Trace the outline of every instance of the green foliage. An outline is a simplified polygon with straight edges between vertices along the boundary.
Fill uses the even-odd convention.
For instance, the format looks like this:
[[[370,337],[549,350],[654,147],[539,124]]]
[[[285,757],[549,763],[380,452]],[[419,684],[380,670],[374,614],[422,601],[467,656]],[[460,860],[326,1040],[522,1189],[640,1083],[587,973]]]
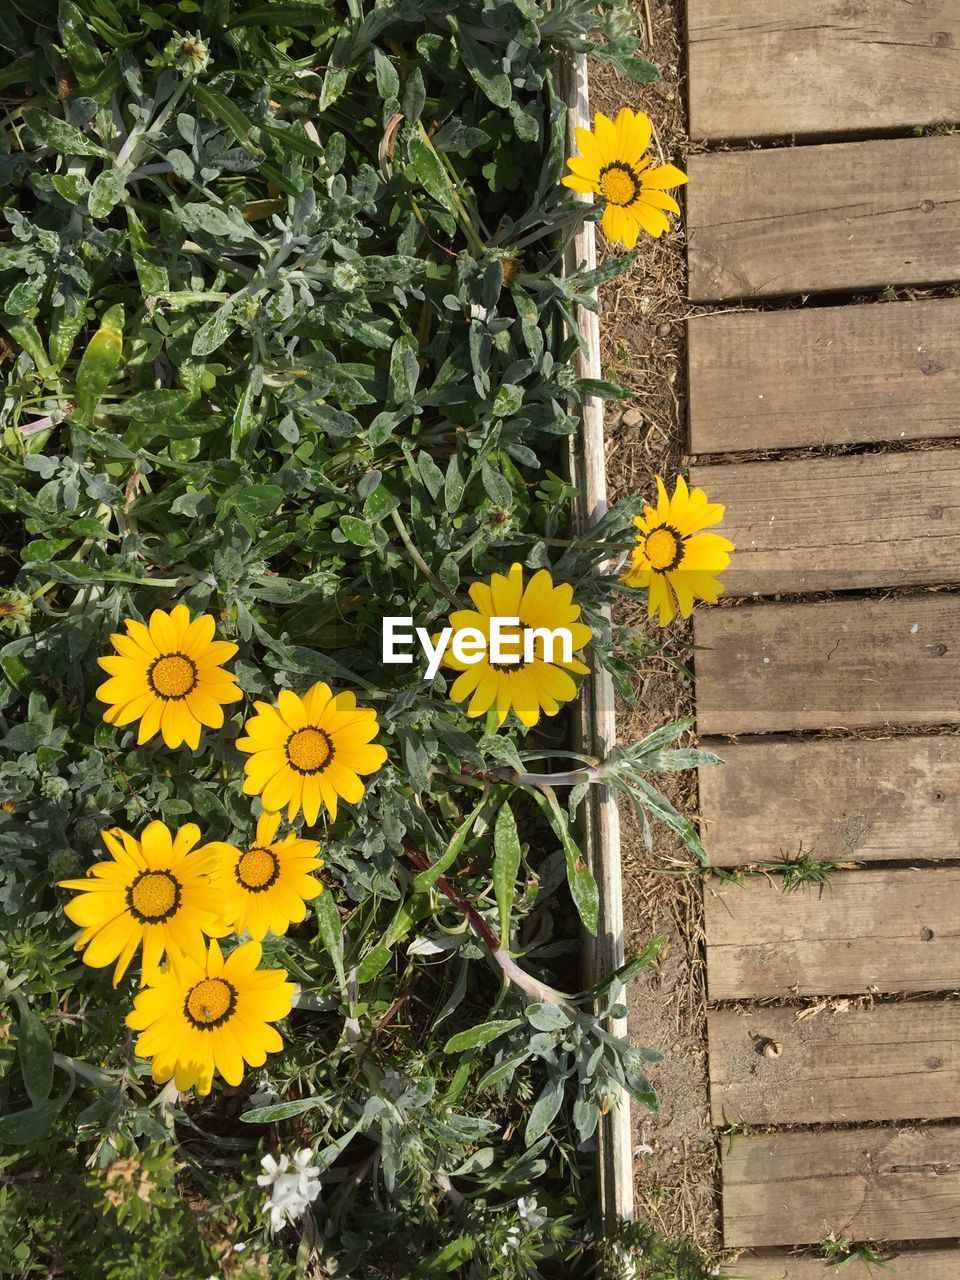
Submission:
[[[9,340],[0,417],[0,517],[9,586],[0,596],[0,1232],[12,1242],[15,1273],[120,1278],[319,1275],[530,1276],[551,1256],[600,1266],[578,1151],[622,1090],[655,1107],[646,1065],[658,1056],[608,1036],[601,1021],[622,1015],[623,975],[577,995],[578,921],[597,929],[598,892],[552,784],[527,773],[532,760],[565,759],[562,722],[487,732],[446,697],[446,677],[380,663],[380,619],[402,613],[437,628],[474,580],[518,561],[569,582],[596,632],[598,660],[614,661],[598,629],[612,583],[595,572],[605,546],[623,537],[638,503],[622,503],[590,537],[553,556],[576,492],[555,474],[582,395],[621,393],[576,377],[574,309],[635,254],[581,277],[560,275],[562,249],[588,212],[561,186],[566,126],[555,83],[558,52],[590,46],[643,80],[621,4],[602,16],[580,0],[378,4],[61,2],[58,12],[22,5],[0,20],[5,238],[0,239],[0,322]],[[200,1100],[157,1089],[122,1023],[134,990],[80,964],[54,883],[96,861],[101,828],[196,821],[208,839],[245,840],[254,815],[234,742],[251,701],[322,679],[376,707],[391,762],[323,834],[327,887],[304,924],[266,945],[266,962],[286,967],[301,990],[267,1075]],[[180,601],[215,617],[219,634],[241,646],[233,666],[247,699],[196,751],[170,751],[103,724],[96,659],[122,621]],[[323,1198],[295,1231],[266,1236],[255,1174],[265,1147],[310,1145],[325,1176]],[[655,738],[606,762],[578,760],[587,782],[611,780],[700,851],[693,830],[640,775],[705,762]],[[533,1185],[546,1188],[547,1222],[534,1227],[517,1205]]]

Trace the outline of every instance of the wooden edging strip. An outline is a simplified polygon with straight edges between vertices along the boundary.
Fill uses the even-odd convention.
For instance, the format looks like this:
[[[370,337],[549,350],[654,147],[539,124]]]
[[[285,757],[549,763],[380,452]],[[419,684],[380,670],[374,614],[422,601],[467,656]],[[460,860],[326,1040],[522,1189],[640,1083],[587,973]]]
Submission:
[[[619,811],[615,789],[605,785],[590,787],[585,802],[583,829],[585,852],[598,883],[600,898],[598,936],[585,939],[585,967],[590,984],[609,975],[625,962]],[[629,1097],[624,1093],[619,1104],[602,1117],[598,1131],[598,1163],[601,1209],[606,1228],[612,1229],[618,1220],[634,1219],[632,1132]],[[580,495],[575,516],[578,529],[585,531],[605,514],[607,503],[602,400],[588,395],[580,406],[581,430],[571,440],[569,468]],[[594,660],[589,678],[583,683],[578,708],[577,734],[587,753],[603,759],[616,743],[615,692],[610,674]],[[571,155],[575,149],[575,128],[590,126],[587,58],[580,55],[561,62],[561,90],[567,106],[567,129]],[[576,319],[585,347],[574,357],[580,377],[601,378],[599,319],[597,313],[578,306]],[[565,257],[565,273],[596,268],[595,224],[587,221],[579,230]],[[618,1037],[627,1037],[627,1019],[610,1019],[606,1030]],[[605,625],[610,627],[610,610],[601,610]]]

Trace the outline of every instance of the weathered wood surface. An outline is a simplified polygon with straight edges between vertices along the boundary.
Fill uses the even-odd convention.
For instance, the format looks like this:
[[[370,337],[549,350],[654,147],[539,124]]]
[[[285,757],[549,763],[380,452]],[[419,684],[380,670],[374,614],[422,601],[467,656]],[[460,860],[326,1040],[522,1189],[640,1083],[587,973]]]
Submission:
[[[960,1103],[960,1002],[938,1000],[893,1003],[836,1012],[828,1009],[800,1019],[796,1008],[784,1007],[715,1010],[709,1014],[709,1066],[713,1124],[786,1125],[911,1120],[942,1120],[956,1117]]]
[[[852,598],[816,603],[789,603],[700,610],[695,613],[697,720],[700,734],[735,734],[870,726],[960,723],[960,598],[946,592],[883,600]]]
[[[691,483],[704,487],[711,500],[726,505],[722,532],[736,547],[730,568],[722,575],[727,596],[773,595],[780,592],[809,593],[894,586],[943,584],[960,579],[960,449],[944,448],[894,454],[887,453],[786,461],[738,463],[690,468]]]
[[[960,138],[949,136],[925,137],[692,155],[688,162],[687,210],[689,293],[694,302],[897,285],[946,283],[960,278]]]
[[[698,316],[688,323],[690,451],[697,454],[953,437],[960,435],[960,299],[937,299],[891,304],[871,304]]]
[[[724,1240],[727,1247],[758,1247],[817,1243],[833,1232],[857,1240],[943,1239],[960,1235],[960,1125],[937,1125],[907,1129],[854,1129],[813,1132],[801,1131],[739,1136],[723,1156],[723,1206]]]
[[[708,993],[711,1001],[775,997],[945,991],[960,987],[960,867],[946,866],[935,869],[915,869],[848,871],[833,877],[828,886],[809,886],[785,893],[777,876],[749,876],[741,883],[731,882],[708,886],[705,891]]]
[[[886,0],[687,0],[688,56],[691,136],[706,139],[739,139],[908,127],[960,119],[960,10],[954,0],[927,0],[921,4]],[[748,74],[749,92],[731,92],[731,73]]]
[[[815,1258],[795,1258],[783,1255],[763,1256],[744,1255],[732,1262],[722,1265],[720,1273],[724,1280],[956,1280],[960,1275],[960,1249],[900,1250],[894,1255],[889,1255],[884,1267],[880,1269],[856,1261],[838,1270],[832,1263]]]
[[[703,841],[712,863],[721,867],[785,859],[803,852],[821,858],[870,862],[918,858],[927,860],[960,858],[960,736],[902,737],[887,739],[766,740],[734,743],[702,741],[701,746],[721,756],[724,765],[701,767],[699,781]]]

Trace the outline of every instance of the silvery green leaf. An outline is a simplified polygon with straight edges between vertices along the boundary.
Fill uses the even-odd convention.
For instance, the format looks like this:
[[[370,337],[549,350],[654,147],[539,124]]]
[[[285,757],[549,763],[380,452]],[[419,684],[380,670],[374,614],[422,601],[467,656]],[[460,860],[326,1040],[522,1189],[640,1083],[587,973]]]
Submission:
[[[558,1005],[551,1003],[538,1002],[527,1005],[524,1011],[527,1020],[536,1030],[544,1032],[552,1032],[564,1029],[570,1026],[570,1019]]]

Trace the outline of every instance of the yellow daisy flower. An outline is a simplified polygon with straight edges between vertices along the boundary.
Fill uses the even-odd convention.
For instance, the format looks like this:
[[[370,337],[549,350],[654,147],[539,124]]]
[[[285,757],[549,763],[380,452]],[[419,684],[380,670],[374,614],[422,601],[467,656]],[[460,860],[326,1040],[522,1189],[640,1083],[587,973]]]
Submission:
[[[272,1023],[288,1015],[296,989],[283,969],[258,969],[263,952],[258,942],[249,942],[236,948],[225,960],[215,940],[200,961],[173,951],[167,966],[154,972],[147,987],[136,995],[132,1012],[126,1017],[126,1025],[141,1033],[134,1048],[141,1057],[152,1058],[152,1077],[161,1084],[174,1077],[177,1090],[184,1092],[196,1084],[201,1095],[209,1094],[215,1070],[232,1086],[241,1084],[245,1062],[254,1067],[263,1066],[268,1053],[281,1051],[284,1043]]]
[[[644,155],[651,139],[651,123],[645,114],[623,108],[614,121],[602,113],[595,114],[593,131],[577,127],[575,134],[580,155],[569,158],[566,163],[571,172],[562,179],[563,184],[575,191],[594,194],[606,201],[601,225],[609,240],[631,249],[636,245],[640,228],[658,238],[670,227],[664,211],[680,214],[679,204],[667,191],[687,182],[687,176],[672,164],[651,167],[652,158]]]
[[[78,891],[64,909],[66,916],[83,930],[73,949],[83,951],[83,961],[95,969],[117,961],[112,984],[117,985],[142,943],[142,973],[155,969],[165,952],[177,949],[198,957],[205,955],[205,936],[222,936],[227,931],[220,920],[219,899],[208,877],[214,856],[209,846],[196,847],[202,833],[194,823],[185,824],[173,835],[161,821],[152,821],[144,830],[139,840],[118,828],[102,831],[100,836],[113,858],[93,864],[85,878],[60,881],[60,887]]]
[[[132,619],[125,619],[127,634],[114,634],[110,638],[117,655],[98,658],[99,665],[112,677],[96,690],[98,700],[110,704],[103,718],[108,724],[127,725],[139,719],[138,745],[144,744],[160,732],[166,745],[172,749],[186,742],[193,750],[198,747],[203,725],[219,730],[225,720],[222,705],[238,701],[243,697],[233,675],[220,667],[237,653],[237,645],[214,639],[215,621],[209,614],[191,620],[188,608],[181,604],[168,613],[157,608],[152,614],[148,626]]]
[[[277,842],[276,837],[280,821],[280,813],[265,813],[258,821],[254,843],[242,850],[226,843],[217,844],[217,861],[212,880],[220,896],[223,919],[239,934],[245,932],[259,942],[270,928],[275,935],[283,935],[291,923],[298,923],[306,918],[306,902],[323,892],[323,884],[308,874],[325,865],[319,857],[319,844],[290,833]]]
[[[308,825],[315,825],[322,804],[334,821],[337,817],[338,797],[353,805],[362,799],[365,789],[359,775],[374,774],[388,758],[384,748],[372,742],[380,730],[375,710],[358,707],[353,692],[334,694],[327,684],[319,681],[301,698],[289,690],[280,690],[277,705],[255,702],[256,713],[244,726],[247,736],[237,740],[236,747],[251,757],[245,762],[244,792],[249,795],[260,794],[264,808],[273,813],[286,806],[289,821],[302,809]]]
[[[724,587],[713,575],[727,567],[734,544],[715,533],[699,532],[721,521],[725,512],[722,504],[709,503],[703,489],[689,491],[683,477],[678,477],[672,499],[668,494],[661,478],[657,476],[658,499],[657,508],[645,507],[644,514],[633,519],[638,533],[630,570],[620,581],[634,588],[646,588],[648,592],[648,617],[658,613],[660,626],[666,626],[676,614],[676,604],[684,618],[690,617],[695,598],[715,604]]]
[[[450,689],[450,696],[456,703],[470,699],[466,713],[472,717],[484,715],[495,704],[498,723],[502,724],[511,708],[525,726],[536,725],[542,712],[549,717],[557,714],[561,704],[577,697],[577,686],[568,672],[587,674],[590,668],[571,655],[581,650],[593,636],[590,627],[577,621],[582,610],[573,601],[573,588],[568,584],[554,585],[550,572],[544,569],[536,572],[524,588],[522,565],[513,563],[508,575],[494,574],[488,583],[475,582],[468,591],[477,611],[457,610],[448,617],[456,639],[457,633],[474,628],[486,639],[486,651],[478,662],[469,664],[456,658],[451,645],[443,659],[445,666],[461,672]],[[559,645],[555,645],[547,662],[545,637],[534,636],[533,662],[523,661],[527,633],[535,629],[570,630],[570,659],[565,661]],[[521,621],[518,630],[502,626],[505,643],[501,644],[501,653],[518,654],[518,662],[491,662],[489,658],[492,617],[517,617]]]

